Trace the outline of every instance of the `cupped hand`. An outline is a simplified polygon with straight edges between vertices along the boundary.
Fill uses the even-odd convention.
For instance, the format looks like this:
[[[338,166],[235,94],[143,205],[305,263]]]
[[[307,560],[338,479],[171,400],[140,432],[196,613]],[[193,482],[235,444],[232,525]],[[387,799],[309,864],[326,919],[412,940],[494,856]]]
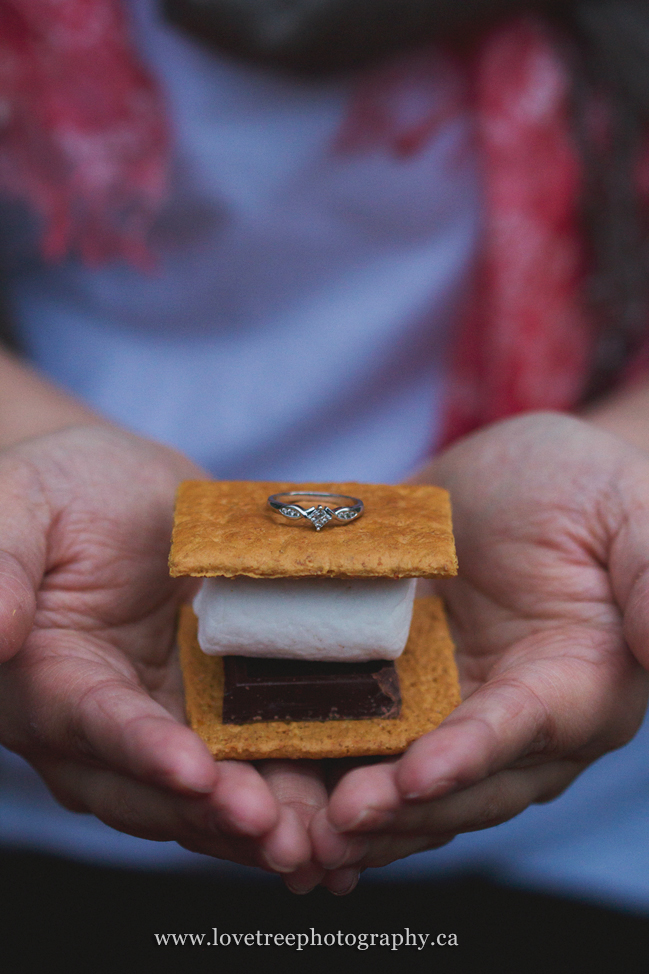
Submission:
[[[446,603],[455,643],[464,701],[437,729],[415,742],[401,758],[353,769],[341,777],[326,808],[313,817],[311,831],[317,858],[327,868],[376,866],[448,842],[455,834],[496,825],[523,811],[529,804],[554,799],[592,760],[630,740],[644,716],[649,685],[649,565],[649,457],[615,437],[577,419],[554,414],[536,414],[503,422],[464,440],[433,462],[424,477],[451,490],[460,575],[438,585]]]
[[[87,425],[28,440],[0,454],[0,662],[0,742],[27,758],[66,808],[92,813],[120,831],[155,840],[175,840],[192,850],[289,874],[310,861],[311,851],[306,829],[314,808],[323,805],[323,788],[312,774],[267,763],[259,770],[244,762],[214,762],[201,740],[185,725],[181,680],[175,649],[175,620],[179,602],[191,595],[191,582],[169,579],[167,563],[175,491],[180,479],[204,476],[192,463],[174,451],[110,427]],[[324,874],[318,867],[315,882]]]

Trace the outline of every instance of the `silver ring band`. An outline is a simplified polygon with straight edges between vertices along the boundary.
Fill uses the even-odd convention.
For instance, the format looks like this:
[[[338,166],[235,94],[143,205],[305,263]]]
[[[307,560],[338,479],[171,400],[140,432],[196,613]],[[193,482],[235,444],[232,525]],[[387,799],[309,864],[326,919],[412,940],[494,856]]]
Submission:
[[[340,524],[346,524],[357,519],[362,515],[364,508],[362,500],[353,496],[321,492],[297,491],[290,491],[271,495],[268,499],[268,505],[273,509],[288,519],[296,520],[303,517],[309,520],[316,531],[320,531],[324,526],[335,519]],[[329,501],[328,505],[315,505],[307,508],[296,502],[292,498],[323,498]],[[336,501],[344,503],[333,506]]]

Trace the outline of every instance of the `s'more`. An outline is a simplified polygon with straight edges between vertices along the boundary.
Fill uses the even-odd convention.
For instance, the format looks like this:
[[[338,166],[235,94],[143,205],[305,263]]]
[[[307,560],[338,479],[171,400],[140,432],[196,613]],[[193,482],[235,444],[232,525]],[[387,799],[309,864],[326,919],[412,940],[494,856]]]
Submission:
[[[178,637],[188,719],[216,759],[331,758],[397,754],[444,719],[461,702],[452,644],[439,598],[415,598],[416,579],[437,579],[457,573],[449,496],[443,489],[429,485],[395,486],[373,484],[187,481],[178,490],[170,559],[170,575],[201,577],[203,581],[193,603],[181,609]]]

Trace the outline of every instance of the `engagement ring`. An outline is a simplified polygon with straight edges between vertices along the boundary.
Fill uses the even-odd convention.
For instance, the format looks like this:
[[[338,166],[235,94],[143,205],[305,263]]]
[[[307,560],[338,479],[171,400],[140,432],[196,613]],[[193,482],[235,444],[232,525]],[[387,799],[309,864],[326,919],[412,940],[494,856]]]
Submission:
[[[364,508],[363,502],[358,498],[351,496],[320,492],[293,491],[271,495],[268,499],[268,504],[271,508],[289,519],[307,518],[318,532],[326,525],[334,519],[341,524],[346,524],[358,518],[362,515]],[[305,507],[293,500],[294,498],[321,499],[327,498],[329,505],[319,504],[315,506]],[[341,505],[334,507],[335,502],[345,502]]]

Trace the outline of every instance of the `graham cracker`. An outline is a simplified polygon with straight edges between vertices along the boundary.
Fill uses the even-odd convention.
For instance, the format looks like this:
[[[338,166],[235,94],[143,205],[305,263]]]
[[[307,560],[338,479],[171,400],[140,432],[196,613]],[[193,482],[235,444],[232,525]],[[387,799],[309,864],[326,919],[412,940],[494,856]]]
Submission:
[[[440,599],[428,597],[416,600],[408,642],[402,655],[395,661],[402,693],[402,709],[399,718],[350,719],[325,721],[265,722],[238,725],[222,724],[223,682],[222,658],[205,655],[199,648],[196,635],[196,618],[190,605],[182,606],[179,622],[178,638],[185,688],[187,713],[192,727],[205,742],[215,759],[257,760],[266,758],[315,759],[400,754],[412,742],[436,727],[461,701],[452,645]]]
[[[457,562],[452,531],[450,501],[447,491],[430,485],[385,485],[350,483],[319,483],[186,481],[179,487],[169,565],[171,576],[248,576],[262,578],[318,576],[343,577],[437,577],[457,574]],[[361,518],[344,525],[331,525],[318,532],[303,517],[293,522],[267,507],[268,495],[292,490],[313,491],[360,496],[366,508]]]

